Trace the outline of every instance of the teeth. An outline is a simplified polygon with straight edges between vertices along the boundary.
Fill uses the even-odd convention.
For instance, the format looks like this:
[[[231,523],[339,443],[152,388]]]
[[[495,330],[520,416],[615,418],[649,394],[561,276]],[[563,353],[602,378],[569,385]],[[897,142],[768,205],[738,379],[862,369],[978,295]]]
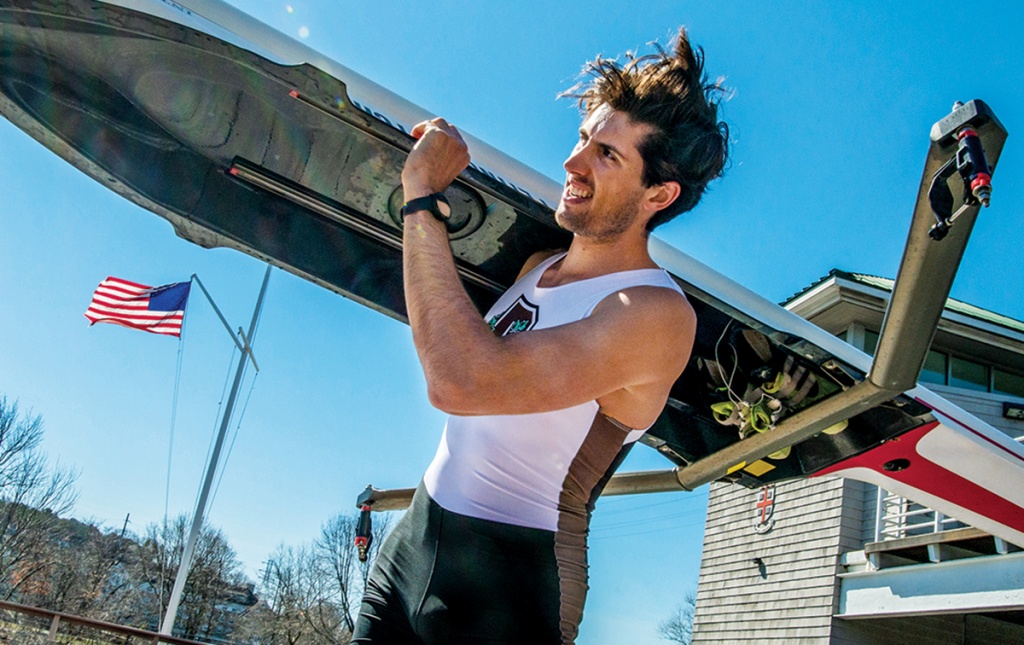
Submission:
[[[575,188],[571,186],[567,188],[567,193],[570,197],[579,198],[588,198],[592,196],[591,192],[581,188]]]

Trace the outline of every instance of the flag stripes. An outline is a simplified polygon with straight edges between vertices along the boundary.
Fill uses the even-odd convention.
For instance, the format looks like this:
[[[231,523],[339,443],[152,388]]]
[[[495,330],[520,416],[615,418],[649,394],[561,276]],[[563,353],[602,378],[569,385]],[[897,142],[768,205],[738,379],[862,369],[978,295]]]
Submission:
[[[192,282],[185,282],[153,287],[117,278],[111,276],[102,281],[95,292],[85,315],[92,325],[98,322],[116,324],[153,333],[180,337],[184,314]]]

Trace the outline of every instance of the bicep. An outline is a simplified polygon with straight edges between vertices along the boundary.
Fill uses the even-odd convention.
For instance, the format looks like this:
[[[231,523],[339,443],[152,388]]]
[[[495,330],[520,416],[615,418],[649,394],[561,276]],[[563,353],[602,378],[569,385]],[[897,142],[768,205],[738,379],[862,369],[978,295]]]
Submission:
[[[461,414],[513,414],[549,411],[574,406],[626,388],[675,380],[685,365],[692,347],[695,318],[691,308],[679,294],[653,286],[619,292],[605,299],[588,318],[571,324],[504,337],[497,346],[492,365],[470,384],[459,410],[447,410]]]

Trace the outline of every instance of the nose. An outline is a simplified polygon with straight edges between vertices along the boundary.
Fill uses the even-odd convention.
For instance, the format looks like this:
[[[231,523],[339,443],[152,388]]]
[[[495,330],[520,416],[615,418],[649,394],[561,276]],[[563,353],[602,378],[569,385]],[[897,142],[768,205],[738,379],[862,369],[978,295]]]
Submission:
[[[569,173],[580,174],[585,174],[586,168],[585,156],[586,157],[587,146],[583,144],[578,144],[563,164],[564,169]]]

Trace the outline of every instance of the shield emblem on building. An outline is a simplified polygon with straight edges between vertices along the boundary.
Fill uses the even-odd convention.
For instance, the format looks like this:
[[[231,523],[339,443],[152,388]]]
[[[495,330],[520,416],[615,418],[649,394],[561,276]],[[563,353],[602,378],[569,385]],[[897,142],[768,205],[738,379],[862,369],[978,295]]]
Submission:
[[[775,520],[774,516],[775,490],[775,486],[765,486],[757,492],[757,498],[755,506],[754,521],[754,532],[761,534],[769,532],[774,526]]]
[[[536,326],[539,319],[539,308],[521,295],[508,309],[492,318],[489,323],[491,329],[497,336],[504,336],[529,330]]]

